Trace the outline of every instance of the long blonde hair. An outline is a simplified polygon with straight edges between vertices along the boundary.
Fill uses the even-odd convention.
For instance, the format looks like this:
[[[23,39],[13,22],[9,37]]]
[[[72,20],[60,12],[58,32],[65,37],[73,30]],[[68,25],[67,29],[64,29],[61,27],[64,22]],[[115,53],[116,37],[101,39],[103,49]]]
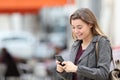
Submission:
[[[70,16],[70,23],[71,25],[71,21],[77,19],[79,19],[83,21],[88,24],[92,25],[92,29],[91,29],[94,36],[97,35],[105,36],[105,35],[100,28],[98,24],[97,20],[95,16],[90,9],[86,8],[82,8],[77,10]],[[72,33],[73,39],[77,38],[76,37],[74,33]]]

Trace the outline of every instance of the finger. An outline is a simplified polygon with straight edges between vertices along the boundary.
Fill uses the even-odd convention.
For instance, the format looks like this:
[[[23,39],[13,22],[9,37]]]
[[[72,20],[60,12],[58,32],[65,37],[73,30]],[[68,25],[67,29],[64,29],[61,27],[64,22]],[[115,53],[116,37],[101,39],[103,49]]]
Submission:
[[[66,68],[66,66],[63,66],[64,71]]]
[[[64,69],[63,66],[59,65],[58,66],[58,67]]]
[[[63,61],[62,64],[67,64],[67,61]]]
[[[61,64],[60,63],[57,59],[56,62],[57,64]]]

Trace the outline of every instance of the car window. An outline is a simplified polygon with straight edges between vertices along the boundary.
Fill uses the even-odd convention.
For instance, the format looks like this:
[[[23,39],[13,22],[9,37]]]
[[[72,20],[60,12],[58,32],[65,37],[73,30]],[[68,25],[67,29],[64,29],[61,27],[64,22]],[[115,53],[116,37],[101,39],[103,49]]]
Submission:
[[[27,41],[27,39],[23,38],[14,37],[12,38],[6,38],[1,41],[19,41],[17,40],[22,41]]]

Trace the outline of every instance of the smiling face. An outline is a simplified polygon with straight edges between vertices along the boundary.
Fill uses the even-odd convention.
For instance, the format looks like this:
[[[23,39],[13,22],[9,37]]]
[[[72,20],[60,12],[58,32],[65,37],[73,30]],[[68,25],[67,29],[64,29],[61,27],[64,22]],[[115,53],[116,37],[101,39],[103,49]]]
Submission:
[[[73,34],[75,35],[78,40],[83,40],[87,38],[92,35],[91,28],[93,27],[91,25],[86,23],[80,19],[73,19],[75,20],[71,20],[72,30]]]

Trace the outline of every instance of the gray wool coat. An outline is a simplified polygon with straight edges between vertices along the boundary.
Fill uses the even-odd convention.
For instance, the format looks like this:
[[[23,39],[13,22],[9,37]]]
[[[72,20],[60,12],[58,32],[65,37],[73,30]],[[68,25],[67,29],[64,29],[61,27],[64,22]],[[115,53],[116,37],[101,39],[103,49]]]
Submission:
[[[98,38],[101,36],[94,36],[93,39],[89,45],[83,53],[79,59],[77,64],[78,68],[77,73],[76,71],[78,79],[79,80],[108,80],[109,72],[110,71],[109,68],[110,70],[111,56],[112,52],[110,43],[108,39],[104,37],[100,38],[98,47],[99,51],[97,52],[99,52],[97,64],[96,65],[96,60],[95,45],[98,40]],[[75,40],[72,46],[70,55],[67,57],[70,57],[70,62],[71,60],[74,64],[74,62],[79,46],[81,45],[81,41],[80,40],[76,40],[76,42]],[[73,73],[69,73],[63,72],[62,73],[58,73],[59,76],[65,80],[72,80],[72,77]]]

